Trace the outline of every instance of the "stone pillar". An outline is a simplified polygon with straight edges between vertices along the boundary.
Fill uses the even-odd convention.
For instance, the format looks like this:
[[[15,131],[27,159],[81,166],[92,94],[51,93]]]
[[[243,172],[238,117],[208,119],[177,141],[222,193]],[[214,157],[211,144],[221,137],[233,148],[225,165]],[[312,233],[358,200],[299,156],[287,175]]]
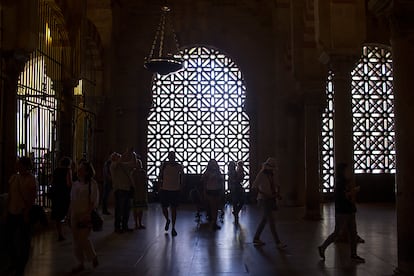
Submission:
[[[320,162],[319,158],[320,154],[320,147],[319,143],[321,135],[321,125],[323,105],[322,106],[323,100],[322,94],[318,90],[308,91],[308,93],[305,104],[305,173],[306,195],[306,206],[304,219],[322,220],[320,204],[320,177],[319,172]],[[324,92],[324,88],[322,84],[320,87],[320,91]]]
[[[1,180],[0,193],[7,191],[8,178],[14,173],[15,167],[15,161],[17,157],[17,142],[16,135],[17,123],[16,119],[17,109],[17,87],[18,79],[24,67],[25,61],[27,60],[27,56],[23,53],[19,53],[15,51],[2,52],[3,62],[3,85],[1,93],[1,116],[0,143],[1,141],[0,150],[0,166],[1,170],[0,172]]]
[[[355,186],[355,181],[353,151],[353,123],[351,81],[352,81],[351,72],[355,66],[357,58],[353,56],[344,56],[337,56],[331,57],[331,64],[334,76],[333,78],[334,96],[334,153],[335,171],[336,169],[336,164],[340,163],[344,163],[348,164],[350,181],[351,186]],[[346,236],[342,234],[342,236],[338,239],[347,240]]]
[[[406,0],[404,4],[398,3],[401,1],[394,1],[394,15],[391,21],[392,25],[392,35],[391,39],[393,64],[393,86],[395,110],[396,152],[397,159],[396,168],[396,173],[397,193],[396,197],[397,209],[397,231],[398,253],[398,270],[404,275],[414,275],[414,222],[413,218],[414,208],[414,176],[413,172],[414,144],[414,127],[413,123],[414,113],[413,102],[414,104],[414,95],[413,91],[414,83],[414,79],[412,73],[414,66],[414,57],[413,53],[414,45],[414,19],[412,15],[414,11],[414,3]]]
[[[78,84],[76,80],[68,79],[62,81],[62,85],[59,97],[60,102],[59,103],[60,108],[58,118],[58,138],[59,144],[56,149],[58,152],[57,161],[63,156],[68,156],[72,158],[73,152],[73,145],[74,141],[73,130],[73,110],[74,98],[73,94],[74,92],[74,88]]]
[[[284,118],[285,118],[287,127],[286,136],[286,147],[285,156],[291,156],[289,163],[285,164],[281,164],[283,170],[284,167],[286,178],[285,177],[286,184],[283,188],[282,193],[284,199],[284,203],[288,206],[304,206],[306,201],[305,176],[305,145],[303,141],[305,136],[304,117],[305,119],[304,110],[304,104],[298,101],[287,104],[286,110]],[[285,179],[281,179],[282,182]]]
[[[334,159],[336,164],[342,162],[347,163],[350,169],[352,183],[354,183],[354,177],[353,168],[354,164],[353,157],[353,137],[352,106],[351,83],[351,72],[355,65],[356,58],[352,56],[347,56],[335,56],[331,57],[331,64],[334,75],[333,77],[334,95]]]

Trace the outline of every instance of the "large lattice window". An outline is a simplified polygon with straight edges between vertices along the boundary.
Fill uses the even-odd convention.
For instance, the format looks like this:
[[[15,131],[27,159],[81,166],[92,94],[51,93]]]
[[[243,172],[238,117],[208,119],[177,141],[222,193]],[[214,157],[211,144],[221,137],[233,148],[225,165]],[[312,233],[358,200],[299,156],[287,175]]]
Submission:
[[[158,75],[154,77],[152,90],[153,96],[153,106],[148,119],[148,174],[151,182],[157,179],[161,162],[167,158],[167,153],[171,150],[176,151],[178,161],[183,162],[186,174],[200,174],[205,170],[207,163],[210,159],[216,159],[223,173],[227,174],[227,165],[229,161],[244,160],[247,175],[244,184],[247,189],[249,165],[249,119],[243,108],[247,91],[240,71],[232,59],[215,49],[204,47],[194,47],[183,50],[185,63],[184,70],[165,76]]]
[[[334,190],[334,93],[333,80],[332,82],[333,75],[332,71],[329,71],[327,82],[326,91],[327,101],[325,109],[322,115],[322,134],[321,157],[322,162],[321,166],[322,188],[321,188],[323,193],[332,193]]]
[[[363,52],[360,61],[352,72],[352,101],[353,123],[354,157],[354,169],[355,173],[395,173],[395,144],[393,92],[392,81],[392,58],[389,48],[368,45],[363,47]]]
[[[392,80],[392,64],[391,53],[388,48],[369,45],[363,47],[363,52],[360,61],[352,72],[352,95],[353,129],[354,153],[354,171],[356,174],[361,173],[395,173],[395,142]],[[321,190],[324,194],[333,192],[334,186],[334,90],[332,79],[333,77],[333,72],[329,72],[326,89],[327,101],[327,105],[322,118],[322,139],[321,156],[322,162],[321,167],[322,185]]]

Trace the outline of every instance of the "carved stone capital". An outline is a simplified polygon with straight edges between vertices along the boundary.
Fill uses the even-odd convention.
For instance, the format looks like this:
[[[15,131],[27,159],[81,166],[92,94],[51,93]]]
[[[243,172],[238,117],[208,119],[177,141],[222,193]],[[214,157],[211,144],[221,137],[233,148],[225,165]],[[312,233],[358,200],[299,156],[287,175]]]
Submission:
[[[331,69],[332,69],[336,79],[341,78],[349,79],[351,71],[355,68],[356,64],[359,60],[359,56],[355,55],[330,55],[329,65]]]
[[[368,3],[368,10],[376,16],[379,17],[389,13],[391,9],[393,0],[369,0]]]
[[[392,33],[393,38],[408,37],[414,40],[414,1],[408,0],[369,0],[368,5],[369,11],[373,13],[377,17],[384,17],[388,19]]]
[[[414,1],[402,0],[394,0],[392,8],[390,15],[390,24],[392,32],[392,37],[409,37],[414,40]]]

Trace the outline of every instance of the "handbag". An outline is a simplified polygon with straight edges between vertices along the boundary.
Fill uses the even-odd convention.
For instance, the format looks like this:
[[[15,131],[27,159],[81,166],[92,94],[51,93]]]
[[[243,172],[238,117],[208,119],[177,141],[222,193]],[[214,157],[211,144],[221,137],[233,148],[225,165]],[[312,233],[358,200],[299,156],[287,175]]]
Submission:
[[[92,230],[95,232],[102,231],[103,227],[103,219],[102,217],[96,209],[93,209],[91,212],[91,218]]]

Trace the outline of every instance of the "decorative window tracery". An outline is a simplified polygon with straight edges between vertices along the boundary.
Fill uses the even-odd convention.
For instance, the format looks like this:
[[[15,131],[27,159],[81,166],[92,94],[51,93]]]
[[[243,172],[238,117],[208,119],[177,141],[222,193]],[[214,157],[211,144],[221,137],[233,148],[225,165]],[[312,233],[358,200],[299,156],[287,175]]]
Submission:
[[[354,156],[354,170],[356,174],[363,173],[395,173],[395,142],[393,93],[392,80],[392,56],[388,48],[371,45],[363,46],[361,59],[351,74],[352,78],[352,101]],[[321,189],[322,193],[332,193],[334,188],[334,104],[333,100],[334,90],[332,80],[333,72],[329,72],[326,91],[327,99],[327,106],[323,114],[322,121],[321,169],[322,185]]]
[[[227,166],[229,161],[244,160],[246,176],[243,185],[248,190],[249,168],[249,139],[250,131],[248,115],[243,110],[246,97],[246,89],[241,72],[234,61],[216,49],[204,47],[194,47],[183,50],[184,70],[164,76],[158,75],[154,77],[152,89],[153,97],[153,106],[148,119],[148,152],[147,169],[150,182],[149,190],[153,189],[152,183],[157,180],[160,165],[167,157],[169,150],[175,150],[178,161],[182,163],[186,174],[203,174],[209,159],[216,159],[223,174],[227,175]],[[226,180],[226,190],[228,189]]]
[[[322,186],[321,189],[322,193],[334,193],[334,97],[333,76],[333,72],[329,70],[328,74],[326,90],[327,102],[325,109],[322,115],[322,131],[321,160],[322,160],[321,169]]]
[[[392,66],[392,58],[390,49],[373,45],[364,46],[361,58],[355,69],[351,72],[352,78],[352,101],[353,123],[354,157],[354,169],[355,173],[395,173],[395,155],[394,104]]]

